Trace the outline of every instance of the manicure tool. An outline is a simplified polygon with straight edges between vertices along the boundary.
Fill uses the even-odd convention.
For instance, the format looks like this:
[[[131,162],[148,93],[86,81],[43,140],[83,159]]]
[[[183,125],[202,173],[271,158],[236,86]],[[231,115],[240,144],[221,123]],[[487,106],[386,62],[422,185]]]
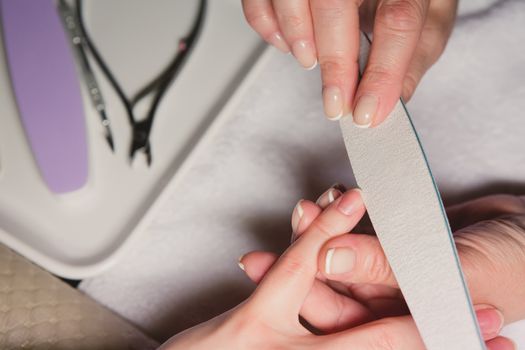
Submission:
[[[364,129],[355,126],[351,118],[343,118],[340,123],[346,147],[357,183],[361,189],[369,216],[427,349],[432,350],[480,350],[485,349],[461,269],[453,237],[440,196],[418,137],[404,104],[400,100],[386,120],[377,127]],[[369,45],[367,38],[362,36],[360,62],[362,68],[366,64]]]
[[[50,190],[56,193],[63,193],[78,189],[86,183],[88,174],[88,161],[84,109],[72,54],[53,0],[0,0],[1,16],[6,54],[11,81],[21,120],[33,154],[42,177]]]
[[[134,96],[130,99],[127,98],[123,90],[112,73],[99,52],[85,27],[82,10],[82,0],[76,0],[76,5],[80,28],[84,34],[85,40],[95,60],[115,90],[126,110],[129,123],[132,129],[132,139],[129,151],[129,158],[131,163],[139,150],[145,154],[148,167],[152,162],[152,158],[150,138],[151,130],[157,108],[161,100],[168,88],[180,72],[190,53],[201,31],[205,15],[207,0],[200,0],[198,12],[193,25],[188,34],[179,40],[177,51],[175,57],[167,67],[152,81]],[[152,97],[152,102],[145,118],[141,120],[137,119],[134,112],[134,107],[141,101],[150,96]]]
[[[58,8],[64,23],[64,26],[70,37],[71,43],[76,54],[77,60],[80,66],[85,84],[92,104],[99,115],[101,123],[105,130],[105,138],[111,150],[114,151],[114,143],[109,120],[106,114],[106,107],[99,87],[86,53],[89,49],[87,44],[86,39],[81,27],[79,26],[77,18],[71,6],[64,0],[59,0],[58,4]]]

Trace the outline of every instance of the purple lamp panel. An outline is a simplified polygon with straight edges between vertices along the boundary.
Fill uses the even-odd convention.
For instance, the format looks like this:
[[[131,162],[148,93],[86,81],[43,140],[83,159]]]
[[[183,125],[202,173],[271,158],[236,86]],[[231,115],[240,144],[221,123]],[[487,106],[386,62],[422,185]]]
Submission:
[[[34,156],[43,178],[50,190],[56,193],[70,192],[79,189],[86,183],[88,174],[88,161],[86,137],[85,116],[77,74],[71,48],[53,0],[0,0],[0,9],[5,47],[12,84],[22,122]]]

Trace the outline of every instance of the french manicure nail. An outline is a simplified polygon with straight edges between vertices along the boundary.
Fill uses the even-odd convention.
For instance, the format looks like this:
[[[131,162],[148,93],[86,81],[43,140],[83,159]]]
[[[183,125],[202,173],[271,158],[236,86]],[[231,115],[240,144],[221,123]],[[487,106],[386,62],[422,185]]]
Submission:
[[[362,95],[358,100],[355,108],[353,114],[354,122],[357,127],[367,128],[371,125],[378,106],[378,97],[371,95]]]
[[[301,205],[302,200],[300,200],[296,205],[293,211],[292,218],[292,230],[294,234],[297,233],[301,219],[304,215],[304,211]]]
[[[333,188],[341,192],[341,193],[345,193],[347,190],[345,186],[339,183],[335,183],[330,187]]]
[[[241,270],[245,271],[245,266],[242,262],[242,260],[244,256],[245,255],[241,255],[238,260],[238,265]]]
[[[494,308],[488,308],[486,309],[481,309],[476,311],[476,313],[481,331],[486,337],[491,338],[497,336],[500,332],[503,326],[504,321],[504,317],[502,313],[498,310]]]
[[[328,250],[325,259],[325,272],[328,274],[341,274],[350,272],[353,268],[355,264],[355,253],[352,249],[344,247],[338,248],[332,248]]]
[[[267,42],[269,43],[284,53],[289,53],[290,49],[288,45],[285,41],[282,36],[279,32],[276,32],[267,38]]]
[[[320,206],[321,208],[325,208],[333,202],[339,197],[341,196],[341,192],[335,188],[331,188],[326,191],[317,199],[316,204]]]
[[[299,62],[305,69],[310,70],[316,67],[317,63],[317,59],[313,48],[311,44],[307,41],[303,40],[299,40],[294,42],[292,46],[292,52],[293,54]]]
[[[325,114],[329,120],[339,120],[343,115],[343,101],[342,94],[340,88],[333,86],[329,87],[323,88],[323,96],[324,110]]]
[[[363,205],[363,202],[361,196],[361,191],[357,189],[352,190],[347,192],[341,197],[341,199],[336,207],[344,214],[348,216],[353,214],[359,207]]]

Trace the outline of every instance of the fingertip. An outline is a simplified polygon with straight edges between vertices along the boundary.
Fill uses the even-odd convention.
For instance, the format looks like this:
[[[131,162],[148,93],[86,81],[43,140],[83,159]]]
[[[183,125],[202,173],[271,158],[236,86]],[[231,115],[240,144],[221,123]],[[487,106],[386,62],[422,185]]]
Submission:
[[[369,235],[354,233],[339,236],[332,239],[325,243],[321,250],[319,255],[318,266],[322,274],[328,279],[348,283],[368,283],[381,284],[393,287],[398,287],[385,255],[377,238]]]
[[[300,236],[308,227],[312,222],[321,212],[321,208],[317,204],[312,202],[312,201],[301,199],[296,205],[293,211],[292,216],[291,222],[292,228],[292,242]]]
[[[504,324],[504,316],[499,310],[494,307],[490,305],[475,305],[476,315],[480,329],[484,339],[487,340],[492,339],[498,336]]]
[[[260,37],[264,39],[268,43],[284,53],[289,53],[291,49],[280,31],[276,16],[272,6],[271,1],[267,0],[259,1],[254,1],[242,0],[242,7],[246,19],[251,28],[258,33]]]
[[[238,259],[238,266],[241,270],[245,271],[245,266],[243,262],[242,261],[242,260],[244,256],[242,254]]]
[[[345,192],[342,196],[341,196],[333,203],[331,205],[336,206],[337,210],[341,213],[347,216],[351,216],[357,214],[361,217],[364,215],[366,209],[365,208],[362,195],[362,191],[358,188],[355,188]]]
[[[275,32],[265,38],[266,42],[273,46],[283,53],[289,53],[292,51],[291,50],[289,46],[284,39],[281,33],[279,32]]]
[[[517,345],[512,339],[500,336],[497,337],[486,342],[487,348],[489,350],[518,350]]]
[[[259,283],[270,268],[277,259],[277,255],[269,252],[259,251],[255,251],[242,255],[238,260],[238,265],[253,282]]]
[[[357,127],[364,128],[369,128],[376,119],[376,115],[378,107],[379,101],[378,97],[374,95],[370,94],[360,96],[357,100],[356,105],[353,112],[353,119],[354,123]]]
[[[326,191],[317,199],[316,203],[321,209],[325,209],[327,207],[343,194],[342,193],[342,192],[336,188],[332,187]]]

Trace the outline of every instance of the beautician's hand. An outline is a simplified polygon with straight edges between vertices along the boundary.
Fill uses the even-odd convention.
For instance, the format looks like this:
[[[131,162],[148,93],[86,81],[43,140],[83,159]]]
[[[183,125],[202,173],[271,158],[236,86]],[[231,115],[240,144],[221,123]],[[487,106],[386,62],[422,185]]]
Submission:
[[[291,51],[304,68],[312,69],[319,61],[322,75],[324,108],[328,118],[335,120],[352,112],[355,123],[363,127],[376,126],[384,120],[401,95],[406,101],[410,98],[423,75],[442,53],[453,27],[458,0],[242,0],[245,15],[249,23],[262,38],[285,53]],[[373,33],[373,41],[368,64],[361,81],[357,88],[358,71],[359,29]]]
[[[503,317],[508,323],[525,318],[525,211],[525,203],[520,197],[504,195],[486,197],[449,208],[449,217],[455,233],[456,243],[471,294],[485,339],[493,339],[487,342],[489,349],[507,350],[515,348],[510,340],[497,336],[503,324]],[[407,313],[405,305],[392,272],[376,237],[362,234],[346,234],[328,240],[320,251],[319,262],[320,278],[337,288],[340,293],[348,295],[348,299],[360,302],[379,318]],[[271,253],[255,252],[244,257],[242,261],[249,276],[257,282],[273,262]],[[310,202],[300,201],[299,206],[300,210],[295,209],[292,221],[296,238],[301,235],[316,216],[318,212],[310,208]],[[338,189],[330,188],[318,201],[318,205],[322,208],[342,194]],[[336,329],[343,329],[349,326],[343,317],[339,317]],[[334,314],[346,315],[345,308],[341,306]],[[317,305],[318,310],[325,310],[321,305]]]
[[[272,258],[272,266],[265,269],[266,276],[251,297],[245,302],[229,312],[174,337],[160,349],[166,350],[191,349],[321,349],[351,349],[372,350],[385,349],[422,350],[423,346],[411,317],[405,316],[387,318],[329,335],[315,335],[305,329],[299,321],[299,314],[311,324],[318,328],[328,328],[337,322],[337,318],[341,318],[350,324],[361,324],[370,320],[372,315],[363,305],[343,296],[339,299],[335,298],[333,290],[320,280],[316,279],[318,254],[326,241],[350,231],[363,216],[365,211],[359,191],[349,191],[335,200],[323,211],[312,202],[304,203],[305,214],[313,217],[301,233],[301,237],[276,261]],[[480,316],[488,326],[497,315],[492,309]],[[345,314],[337,313],[343,305]]]

